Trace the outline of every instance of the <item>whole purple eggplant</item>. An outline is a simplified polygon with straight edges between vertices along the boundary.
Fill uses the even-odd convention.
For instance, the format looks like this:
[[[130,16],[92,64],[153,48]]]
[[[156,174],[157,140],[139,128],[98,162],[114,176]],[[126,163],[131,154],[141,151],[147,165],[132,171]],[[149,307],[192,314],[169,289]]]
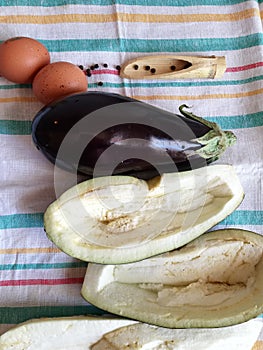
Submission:
[[[32,135],[34,143],[50,161],[62,168],[92,177],[117,174],[130,175],[145,179],[149,179],[161,173],[188,170],[200,167],[216,160],[225,149],[237,140],[231,131],[224,131],[215,123],[209,122],[186,111],[187,106],[183,105],[179,108],[181,115],[173,114],[134,99],[111,93],[91,92],[72,95],[42,108],[35,117],[32,124]]]

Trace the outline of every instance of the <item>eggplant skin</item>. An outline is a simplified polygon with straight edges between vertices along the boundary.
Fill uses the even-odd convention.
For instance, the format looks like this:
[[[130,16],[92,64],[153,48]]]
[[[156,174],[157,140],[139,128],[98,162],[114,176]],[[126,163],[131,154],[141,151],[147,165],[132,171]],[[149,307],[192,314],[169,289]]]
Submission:
[[[120,175],[129,175],[144,179],[148,179],[166,172],[184,171],[205,166],[218,158],[223,151],[235,141],[235,136],[230,132],[221,130],[216,123],[212,123],[185,111],[186,105],[179,107],[181,115],[170,113],[137,100],[116,94],[96,92],[84,92],[86,93],[75,94],[46,106],[38,112],[32,123],[32,138],[37,148],[53,163],[66,170],[86,175],[90,178],[99,176]]]
[[[191,167],[196,168],[206,165],[206,161],[201,157],[195,154],[188,159],[189,152],[194,152],[202,147],[199,143],[188,140],[174,140],[162,131],[144,124],[136,124],[128,123],[126,124],[118,124],[107,129],[95,136],[87,146],[80,159],[78,170],[84,174],[93,175],[93,169],[95,168],[97,161],[109,147],[114,146],[114,151],[109,153],[99,170],[99,175],[111,175],[107,172],[111,170],[113,175],[133,175],[137,177],[146,179],[151,178],[165,172],[173,172],[178,169],[182,171],[191,169]],[[115,157],[120,154],[125,158],[125,155],[140,154],[142,158],[134,157],[122,160],[113,170],[112,165],[115,161]],[[164,150],[169,157],[168,162],[162,164],[162,159]],[[142,146],[138,142],[138,138],[144,141]],[[151,163],[147,161],[143,159],[151,159]]]

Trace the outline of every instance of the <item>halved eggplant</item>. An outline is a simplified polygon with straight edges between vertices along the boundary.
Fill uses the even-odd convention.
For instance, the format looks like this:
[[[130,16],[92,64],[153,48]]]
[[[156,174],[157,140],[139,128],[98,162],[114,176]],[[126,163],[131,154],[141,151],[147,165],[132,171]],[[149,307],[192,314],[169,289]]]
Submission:
[[[32,124],[32,137],[35,144],[49,160],[58,166],[70,171],[84,174],[90,177],[117,175],[131,175],[141,178],[148,179],[165,172],[174,172],[198,168],[214,161],[230,146],[235,142],[236,138],[232,132],[221,130],[218,125],[196,116],[186,111],[183,104],[180,108],[181,115],[173,114],[137,100],[116,94],[96,92],[87,92],[70,96],[46,106],[37,113]]]
[[[258,337],[261,327],[261,322],[258,320],[252,320],[241,325],[234,326],[217,329],[167,329],[153,326],[125,319],[85,316],[72,317],[42,318],[28,321],[13,328],[8,331],[0,337],[0,350],[51,350],[63,350],[67,349],[76,350],[122,350],[126,349],[135,350],[155,350],[159,349],[168,350],[178,349],[183,350],[197,349],[208,350],[220,350],[224,348],[234,350],[246,350],[251,349]]]
[[[118,265],[111,265],[89,264],[81,291],[84,298],[90,303],[111,313],[163,327],[176,328],[222,327],[241,323],[256,317],[263,312],[263,236],[249,231],[234,229],[226,229],[207,233],[178,250],[133,263]]]
[[[146,181],[126,176],[113,176],[97,178],[82,182],[63,193],[59,198],[48,207],[44,215],[44,226],[48,237],[62,250],[66,253],[81,260],[93,262],[116,264],[136,261],[180,247],[202,234],[229,215],[240,204],[244,195],[242,187],[233,167],[229,165],[212,165],[207,167],[185,172],[164,174],[151,180]]]

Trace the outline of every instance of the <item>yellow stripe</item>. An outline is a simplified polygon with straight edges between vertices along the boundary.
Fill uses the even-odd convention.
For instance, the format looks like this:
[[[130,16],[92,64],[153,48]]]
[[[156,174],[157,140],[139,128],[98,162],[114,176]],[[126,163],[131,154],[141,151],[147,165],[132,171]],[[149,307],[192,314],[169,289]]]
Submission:
[[[19,97],[12,97],[0,98],[0,103],[19,102],[35,102],[38,100],[34,97],[21,97],[17,96]]]
[[[247,10],[226,14],[182,14],[178,15],[150,14],[133,14],[125,13],[101,14],[64,14],[44,16],[36,15],[20,15],[0,16],[0,23],[12,23],[21,24],[25,23],[38,24],[75,23],[93,23],[120,22],[131,22],[154,23],[173,23],[196,22],[219,22],[238,21],[254,17],[260,17],[260,11],[256,8],[252,8]]]
[[[234,13],[226,14],[193,14],[171,15],[162,15],[140,14],[120,14],[122,21],[131,22],[149,22],[156,23],[156,22],[160,23],[164,22],[165,23],[170,22],[174,23],[195,22],[219,22],[236,21],[240,21],[241,19],[245,19],[253,17],[260,17],[259,10],[253,8],[242,11]]]
[[[257,341],[254,345],[252,349],[250,350],[263,350],[263,341]]]
[[[3,254],[38,254],[45,253],[43,254],[50,253],[59,253],[62,251],[56,248],[48,247],[46,248],[16,248],[4,249],[0,249],[0,255]]]
[[[58,15],[41,16],[37,15],[20,15],[0,16],[0,23],[12,23],[21,24],[25,23],[36,24],[46,24],[67,23],[65,22],[72,23],[82,22],[101,23],[117,21],[117,18],[116,14],[103,15],[103,14],[98,15],[96,14],[62,14]]]
[[[246,92],[235,93],[229,94],[221,94],[201,95],[190,96],[188,95],[181,96],[175,95],[148,95],[142,96],[144,95],[140,95],[130,96],[135,99],[142,100],[196,100],[217,99],[239,98],[248,97],[256,95],[261,94],[263,93],[263,88],[260,89]]]
[[[218,99],[232,99],[237,98],[250,97],[256,95],[263,94],[263,88],[259,89],[245,92],[235,93],[230,93],[214,94],[206,95],[208,94],[202,95],[156,95],[158,94],[152,95],[139,95],[129,96],[135,99],[142,100],[195,100]],[[12,97],[8,98],[0,98],[0,103],[7,102],[36,102],[37,100],[36,98],[32,97]]]

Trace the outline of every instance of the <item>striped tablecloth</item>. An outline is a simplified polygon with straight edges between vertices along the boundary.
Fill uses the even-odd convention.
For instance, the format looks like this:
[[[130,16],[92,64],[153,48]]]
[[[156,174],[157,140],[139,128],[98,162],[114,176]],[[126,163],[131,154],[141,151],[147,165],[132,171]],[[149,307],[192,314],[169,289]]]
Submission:
[[[240,207],[217,227],[234,227],[245,228],[263,234],[263,171],[263,32],[262,27],[263,1],[221,0],[75,0],[0,0],[0,42],[15,36],[28,36],[39,40],[49,49],[52,61],[64,60],[87,68],[96,63],[100,65],[88,79],[89,90],[113,92],[132,97],[172,112],[177,112],[180,104],[187,103],[195,113],[220,124],[222,128],[234,130],[238,140],[236,144],[224,154],[220,161],[234,165],[241,179],[246,195]],[[0,334],[15,324],[34,317],[70,315],[101,312],[85,302],[80,295],[80,289],[87,264],[74,259],[61,252],[47,239],[43,230],[43,213],[49,203],[55,199],[53,175],[54,168],[33,146],[30,133],[31,121],[35,114],[43,105],[34,98],[30,85],[19,85],[0,78],[0,164],[1,168],[0,225]],[[161,54],[170,53],[185,55],[211,55],[226,56],[227,69],[223,77],[217,80],[122,80],[116,67],[123,64],[126,60],[147,54]],[[261,335],[257,343],[258,349],[263,348]],[[103,63],[107,63],[108,67],[103,67]]]

